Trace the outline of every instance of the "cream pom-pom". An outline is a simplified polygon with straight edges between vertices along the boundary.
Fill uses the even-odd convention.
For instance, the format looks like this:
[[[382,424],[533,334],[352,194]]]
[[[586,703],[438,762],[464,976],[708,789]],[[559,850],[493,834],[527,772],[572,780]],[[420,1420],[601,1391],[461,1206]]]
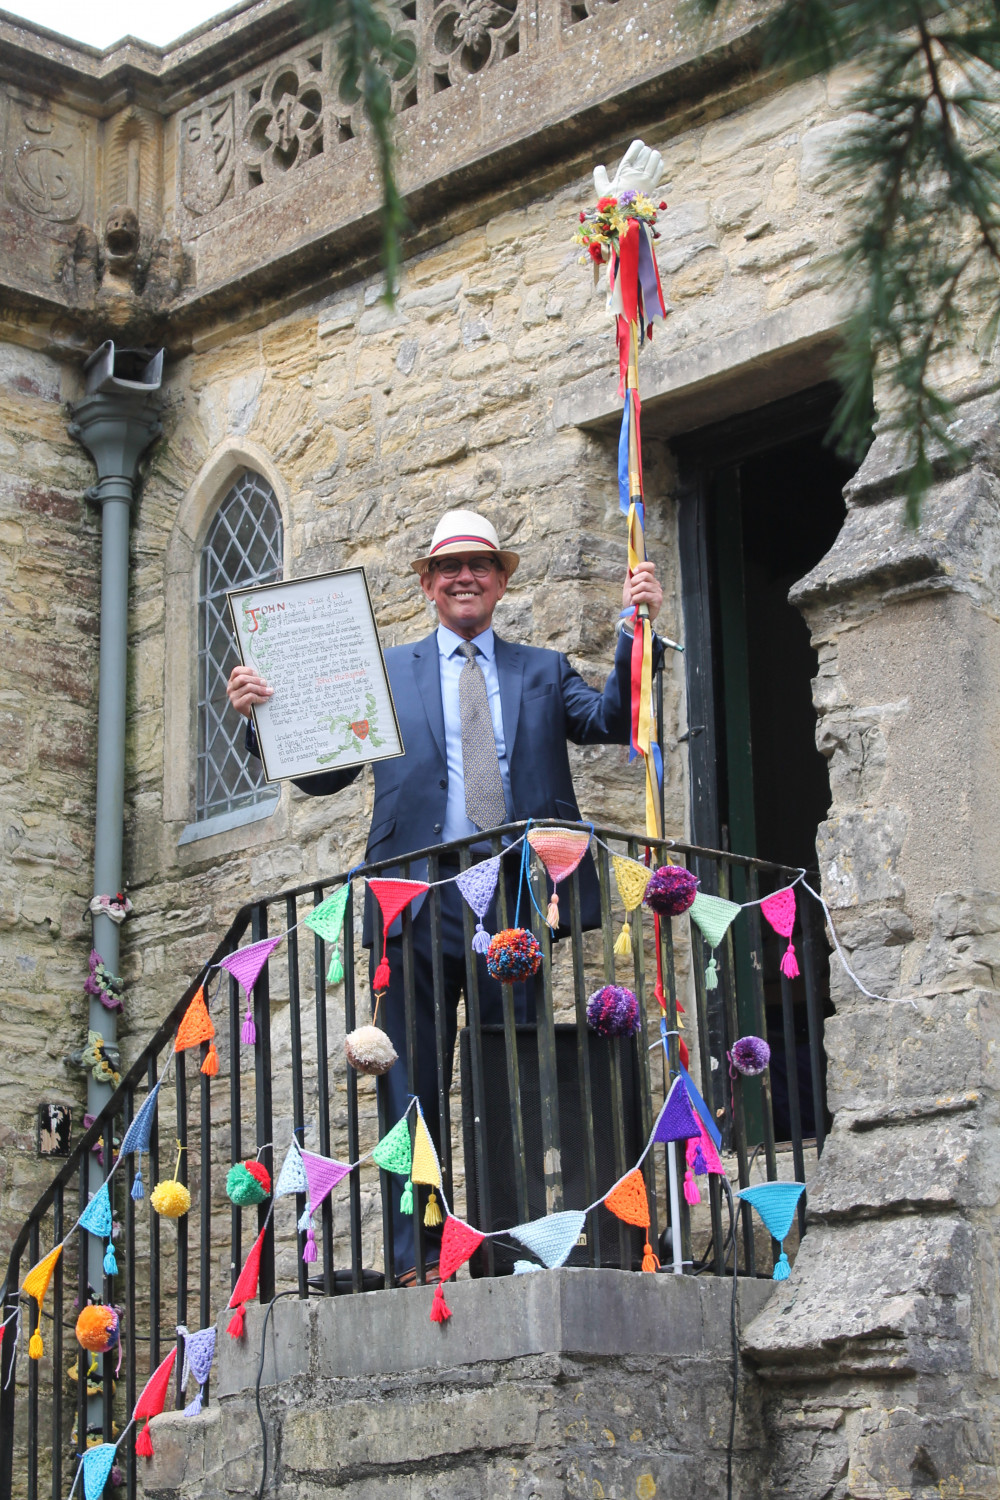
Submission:
[[[348,1062],[360,1073],[374,1075],[386,1074],[397,1060],[397,1054],[389,1036],[375,1025],[363,1025],[348,1034],[345,1040],[345,1052]]]

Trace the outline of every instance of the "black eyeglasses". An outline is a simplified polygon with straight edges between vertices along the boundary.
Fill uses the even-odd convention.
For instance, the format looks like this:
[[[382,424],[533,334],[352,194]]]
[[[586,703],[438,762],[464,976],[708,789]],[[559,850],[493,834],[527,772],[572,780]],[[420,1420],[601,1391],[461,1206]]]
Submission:
[[[492,572],[496,565],[495,559],[488,556],[478,556],[473,558],[449,557],[435,560],[433,565],[444,577],[449,579],[457,577],[466,566],[473,575],[478,578],[485,578]]]

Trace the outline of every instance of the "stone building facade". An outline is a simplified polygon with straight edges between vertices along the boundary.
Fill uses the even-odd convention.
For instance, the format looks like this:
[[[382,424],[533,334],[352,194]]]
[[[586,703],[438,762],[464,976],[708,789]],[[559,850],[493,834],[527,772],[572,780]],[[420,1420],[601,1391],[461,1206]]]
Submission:
[[[286,576],[363,563],[387,645],[425,634],[430,618],[406,568],[448,505],[481,509],[524,560],[497,620],[503,634],[564,650],[596,682],[610,659],[625,552],[615,486],[617,405],[609,322],[570,237],[596,161],[615,161],[634,134],[662,150],[666,167],[658,257],[671,315],[641,360],[650,545],[666,585],[662,630],[683,637],[679,456],[683,435],[822,385],[845,313],[834,263],[844,206],[828,153],[848,124],[852,76],[814,76],[792,84],[760,70],[760,7],[748,2],[716,30],[698,35],[675,0],[417,2],[392,14],[415,59],[393,85],[401,183],[411,224],[394,308],[380,298],[377,174],[361,108],[332,36],[311,30],[291,0],[257,0],[163,51],[129,40],[101,55],[0,15],[0,461],[2,817],[0,1012],[7,1044],[0,1072],[1,1236],[5,1247],[51,1174],[34,1150],[38,1105],[64,1101],[83,1113],[81,1075],[64,1062],[84,1031],[94,805],[100,526],[85,497],[94,469],[66,428],[85,356],[104,339],[166,349],[161,437],[149,455],[133,517],[125,864],[136,915],[123,932],[124,1060],[139,1048],[247,898],[348,868],[361,856],[371,793],[364,779],[330,808],[285,786],[262,818],[211,825],[197,811],[199,559],[217,506],[246,470],[265,479],[280,510]],[[918,533],[903,528],[891,439],[881,436],[847,490],[847,516],[835,545],[794,588],[820,659],[812,693],[831,787],[817,846],[825,894],[860,978],[909,1004],[870,1001],[834,968],[826,1044],[832,1132],[809,1188],[809,1230],[789,1281],[744,1328],[746,1494],[841,1497],[996,1496],[1000,1361],[995,1220],[997,859],[997,456],[993,367],[969,348],[950,363],[970,459],[963,473],[940,470]],[[559,1471],[531,1490],[531,1458],[488,1493],[673,1494],[670,1464],[654,1446],[640,1469]],[[584,816],[636,825],[640,784],[623,751],[579,750],[573,761]],[[684,664],[672,657],[666,687],[667,831],[689,829]],[[190,1470],[191,1493],[229,1492],[219,1464]],[[180,1462],[162,1493],[187,1483]]]

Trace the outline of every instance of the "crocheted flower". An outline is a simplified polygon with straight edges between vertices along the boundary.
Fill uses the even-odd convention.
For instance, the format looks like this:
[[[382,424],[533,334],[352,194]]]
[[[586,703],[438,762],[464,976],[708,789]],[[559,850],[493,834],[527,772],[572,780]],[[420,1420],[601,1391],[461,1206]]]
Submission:
[[[589,1027],[602,1037],[629,1036],[638,1031],[640,1025],[638,1000],[634,993],[624,986],[609,984],[591,995],[587,1004],[587,1018]]]
[[[665,865],[654,871],[646,888],[644,904],[659,915],[670,917],[680,915],[691,907],[697,894],[698,880],[685,867]]]
[[[738,1040],[733,1046],[730,1056],[733,1065],[743,1076],[756,1076],[762,1074],[768,1066],[770,1057],[770,1047],[766,1041],[753,1035],[749,1035]]]
[[[537,973],[541,963],[541,949],[533,935],[525,929],[515,928],[500,931],[491,940],[487,954],[487,964],[489,975],[503,983],[513,983],[527,978]]]

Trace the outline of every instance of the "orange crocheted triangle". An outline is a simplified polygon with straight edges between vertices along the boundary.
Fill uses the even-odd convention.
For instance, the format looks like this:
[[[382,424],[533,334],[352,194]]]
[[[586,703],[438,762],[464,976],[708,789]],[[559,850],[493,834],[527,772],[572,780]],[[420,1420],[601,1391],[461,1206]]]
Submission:
[[[208,1012],[203,987],[199,988],[188,1007],[178,1027],[174,1051],[180,1052],[215,1037],[215,1029]]]
[[[606,1206],[621,1219],[628,1223],[645,1228],[650,1228],[650,1213],[645,1183],[641,1171],[637,1168],[616,1184],[603,1200]]]

